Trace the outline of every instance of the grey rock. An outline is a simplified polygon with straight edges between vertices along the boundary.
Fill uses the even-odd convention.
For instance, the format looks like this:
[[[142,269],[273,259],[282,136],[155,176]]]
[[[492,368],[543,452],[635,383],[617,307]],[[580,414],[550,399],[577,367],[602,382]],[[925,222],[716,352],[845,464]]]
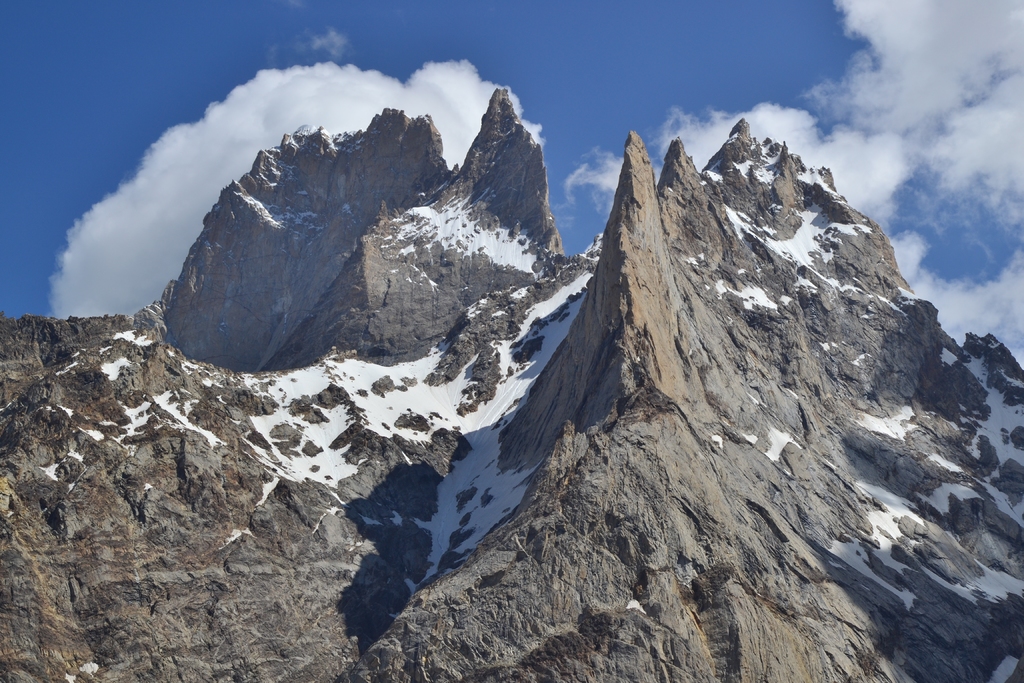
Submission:
[[[226,242],[198,243],[185,269],[196,281],[252,285],[260,271],[232,270],[229,227],[244,223],[219,212],[336,199],[337,168],[369,167],[396,150],[406,175],[348,196],[366,223],[340,218],[344,263],[299,250],[269,290],[242,292],[261,306],[287,287],[317,279],[319,291],[302,289],[309,307],[253,322],[183,275],[162,303],[135,316],[67,321],[0,318],[0,668],[7,680],[60,680],[92,662],[97,678],[155,680],[368,681],[985,682],[1005,659],[1024,653],[1024,496],[1017,416],[1024,371],[996,338],[969,336],[961,347],[939,327],[935,308],[908,291],[884,233],[849,206],[826,169],[809,169],[782,142],[755,140],[744,121],[704,171],[698,172],[678,140],[671,144],[657,180],[642,140],[628,136],[618,190],[598,251],[567,259],[548,221],[538,151],[498,92],[474,150],[456,173],[439,162],[440,144],[426,120],[411,121],[393,111],[377,119],[367,132],[336,140],[316,131],[264,154],[206,221]],[[188,358],[161,340],[166,319],[168,337],[195,357],[179,336],[186,301],[229,322],[221,347],[234,354],[237,324],[252,325],[251,366],[316,364],[291,372],[241,373]],[[509,265],[470,248],[477,228],[507,241]],[[442,214],[472,228],[446,243],[425,224]],[[250,216],[267,249],[281,249],[270,221]],[[503,404],[509,385],[535,379],[528,394]],[[196,312],[197,344],[216,339]],[[444,395],[452,404],[437,410],[416,403]]]
[[[601,681],[985,681],[1005,655],[1018,656],[1024,643],[1021,595],[975,592],[985,572],[1000,571],[1012,582],[1022,580],[1020,519],[1003,518],[987,495],[977,494],[942,512],[923,504],[927,482],[950,476],[925,467],[927,452],[970,465],[973,476],[988,477],[966,449],[983,422],[984,388],[961,365],[941,361],[943,348],[967,357],[938,327],[934,307],[909,295],[882,231],[847,206],[823,173],[813,185],[800,161],[779,144],[773,176],[761,180],[765,150],[741,124],[718,157],[718,171],[699,176],[675,142],[657,186],[643,143],[631,134],[596,274],[571,331],[534,386],[526,405],[504,430],[500,457],[504,467],[534,472],[530,488],[512,521],[492,532],[461,567],[420,590],[389,630],[361,657],[351,681]],[[817,251],[801,264],[780,243],[806,226],[818,206]],[[969,503],[981,525],[958,529],[959,508]],[[958,386],[976,398],[961,408],[946,396]],[[900,413],[915,427],[904,433],[889,426]]]

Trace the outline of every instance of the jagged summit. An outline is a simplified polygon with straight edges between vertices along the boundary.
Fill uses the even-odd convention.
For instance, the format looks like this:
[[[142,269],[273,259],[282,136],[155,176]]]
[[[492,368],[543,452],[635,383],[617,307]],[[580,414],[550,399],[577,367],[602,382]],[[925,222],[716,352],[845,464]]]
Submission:
[[[730,131],[729,135],[730,139],[735,138],[743,139],[749,141],[750,139],[750,127],[745,118],[740,118]]]
[[[459,172],[448,170],[440,136],[429,117],[411,119],[399,110],[386,109],[362,132],[332,136],[321,128],[284,136],[281,146],[258,153],[251,172],[227,187],[209,215],[176,283],[164,298],[167,338],[189,356],[234,369],[301,367],[333,349],[394,361],[418,357],[447,334],[464,309],[488,291],[519,287],[550,271],[551,259],[561,255],[561,242],[550,211],[542,151],[515,114],[507,91],[499,90],[492,97],[478,134]]]
[[[557,351],[549,370],[539,379],[527,407],[518,414],[504,435],[501,465],[507,468],[531,468],[546,456],[566,420],[578,431],[586,430],[612,413],[618,397],[662,380],[674,380],[674,364],[661,364],[657,355],[666,340],[671,349],[676,310],[684,305],[664,278],[668,265],[668,237],[662,223],[653,169],[644,142],[632,131],[625,144],[624,159],[610,216],[602,239],[601,256],[581,310],[565,343]]]
[[[548,182],[540,146],[523,126],[515,112],[507,90],[499,89],[494,92],[482,120],[481,130],[467,153],[466,159],[455,181],[456,190],[468,194],[470,203],[481,203],[514,232],[521,231],[537,244],[552,252],[562,253],[562,243],[549,208]]]

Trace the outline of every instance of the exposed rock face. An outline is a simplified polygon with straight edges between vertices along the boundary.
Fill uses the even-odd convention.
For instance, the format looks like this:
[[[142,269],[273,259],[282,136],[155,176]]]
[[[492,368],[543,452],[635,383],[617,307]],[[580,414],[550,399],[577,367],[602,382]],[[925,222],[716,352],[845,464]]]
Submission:
[[[11,681],[62,681],[67,674],[111,680],[179,681],[184,680],[329,681],[346,674],[364,650],[384,632],[431,569],[441,482],[517,403],[542,364],[565,334],[589,272],[587,259],[573,259],[553,277],[542,277],[526,288],[493,294],[466,313],[448,340],[448,349],[411,362],[376,366],[342,354],[293,372],[245,374],[190,361],[174,348],[154,340],[125,317],[63,321],[29,317],[0,320],[0,621],[0,671]],[[489,372],[466,371],[464,356],[480,346],[495,352]],[[529,339],[536,349],[532,359],[513,359],[513,352]],[[490,497],[499,518],[511,508],[497,492]]]
[[[514,113],[506,90],[496,91],[460,173],[449,172],[443,158],[441,139],[429,118],[409,119],[401,112],[386,109],[363,133],[330,137],[324,130],[287,136],[279,147],[259,154],[250,173],[223,191],[173,288],[165,296],[167,338],[191,357],[236,370],[279,369],[307,365],[334,348],[387,362],[419,357],[444,337],[467,307],[490,292],[525,286],[562,263],[560,239],[550,212],[542,152]]]
[[[939,328],[934,307],[909,293],[880,228],[846,204],[826,170],[809,169],[781,143],[755,140],[743,121],[702,173],[674,141],[657,180],[642,140],[630,134],[614,205],[600,246],[572,259],[559,256],[536,149],[499,92],[461,172],[448,173],[430,123],[387,112],[349,142],[305,133],[290,165],[331,184],[362,158],[353,143],[381,145],[419,170],[367,199],[345,194],[367,223],[346,223],[352,246],[299,321],[253,322],[252,335],[265,334],[255,365],[288,367],[337,349],[308,366],[249,374],[192,360],[160,340],[163,323],[183,349],[184,290],[230,325],[250,322],[186,274],[160,306],[135,316],[84,320],[0,319],[0,619],[0,671],[11,681],[80,680],[439,681],[974,682],[1019,680],[1024,639],[1024,370],[996,338],[970,335],[961,348]],[[287,190],[281,146],[221,202],[246,211],[269,196],[318,197],[321,190]],[[246,246],[227,220],[209,247],[198,242],[185,269],[199,283],[228,281],[232,250]],[[314,279],[286,258],[279,283]],[[287,231],[261,218],[270,243]],[[409,202],[374,206],[386,191]],[[294,251],[320,267],[328,254]],[[259,277],[239,264],[237,277]]]
[[[309,313],[357,248],[359,239],[384,202],[396,209],[422,204],[424,196],[451,178],[444,162],[440,137],[428,118],[411,120],[399,111],[386,110],[372,121],[367,130],[350,136],[330,136],[323,130],[286,136],[279,147],[259,153],[250,172],[223,190],[218,203],[204,220],[204,230],[191,249],[181,275],[166,300],[169,337],[191,357],[236,369],[261,367],[298,321]]]
[[[940,330],[932,305],[908,295],[881,230],[845,205],[823,173],[811,173],[781,145],[756,143],[742,123],[702,177],[674,142],[657,185],[641,140],[632,134],[596,274],[572,329],[503,436],[500,460],[509,471],[535,468],[530,489],[513,520],[487,537],[461,568],[421,590],[387,633],[359,660],[352,681],[604,681],[985,681],[1006,656],[1019,657],[1024,644],[1022,530],[1012,441],[995,439],[1008,422],[1024,420],[1002,387],[1016,387],[1018,367],[993,341],[971,340],[962,350]]]
[[[481,204],[504,225],[510,228],[514,234],[521,231],[536,244],[556,253],[562,253],[562,244],[549,208],[547,177],[540,146],[524,128],[515,113],[506,90],[498,90],[492,96],[488,109],[483,118],[481,131],[470,149],[450,194],[468,196],[470,203]]]

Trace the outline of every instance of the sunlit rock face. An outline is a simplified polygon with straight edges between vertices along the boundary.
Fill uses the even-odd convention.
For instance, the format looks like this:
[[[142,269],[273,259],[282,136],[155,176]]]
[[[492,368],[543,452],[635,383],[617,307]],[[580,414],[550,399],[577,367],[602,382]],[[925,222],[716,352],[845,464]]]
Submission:
[[[415,681],[990,682],[1024,678],[1024,371],[998,339],[969,335],[961,347],[940,329],[934,307],[910,293],[880,227],[848,205],[827,169],[809,169],[781,142],[755,139],[742,121],[702,172],[674,141],[657,178],[641,138],[628,136],[616,198],[603,237],[585,254],[565,258],[550,214],[541,154],[499,90],[462,168],[449,171],[431,122],[386,110],[363,132],[341,138],[307,130],[260,154],[252,171],[223,192],[182,272],[163,300],[133,317],[0,320],[0,624],[0,668],[10,681],[90,680]]]
[[[594,277],[568,334],[502,435],[498,463],[503,472],[531,472],[529,487],[513,519],[484,538],[460,567],[420,590],[386,633],[364,654],[349,680],[600,681],[986,681],[1012,672],[1024,643],[1020,465],[1024,458],[1012,431],[1024,422],[1019,396],[1024,374],[996,339],[970,337],[962,348],[940,330],[933,307],[909,292],[879,226],[846,205],[827,169],[809,169],[781,143],[754,140],[742,121],[706,169],[698,173],[678,142],[672,143],[657,180],[643,143],[635,134],[627,140],[621,177]]]

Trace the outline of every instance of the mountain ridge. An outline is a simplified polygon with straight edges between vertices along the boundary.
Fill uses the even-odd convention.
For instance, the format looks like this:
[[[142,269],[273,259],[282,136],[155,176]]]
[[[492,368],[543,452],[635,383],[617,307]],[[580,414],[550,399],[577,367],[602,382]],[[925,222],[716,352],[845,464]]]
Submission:
[[[359,305],[331,308],[292,333],[324,340],[300,349],[280,343],[280,370],[247,373],[209,364],[161,341],[161,324],[175,342],[174,308],[150,307],[134,318],[0,320],[0,558],[0,613],[13,626],[0,660],[18,682],[74,676],[172,680],[523,681],[989,681],[995,670],[1020,678],[1024,630],[1024,371],[998,339],[971,335],[960,346],[940,329],[934,306],[909,292],[883,231],[839,196],[828,169],[810,169],[781,142],[755,139],[743,121],[701,172],[677,140],[670,144],[658,178],[641,137],[629,133],[613,207],[599,248],[571,258],[559,254],[537,168],[540,153],[499,90],[482,122],[482,153],[456,174],[440,168],[440,143],[428,122],[387,110],[369,126],[420,136],[407,165],[447,175],[433,202],[402,206],[359,205],[369,224],[347,231],[354,268],[326,299]],[[277,219],[260,199],[253,205],[232,185],[224,192],[256,221],[232,225],[258,236],[278,223],[319,233],[315,220]],[[310,130],[294,150],[311,167],[345,141]],[[273,154],[263,152],[239,186],[274,182]],[[424,303],[443,296],[449,313],[421,326]],[[535,190],[501,194],[512,178]],[[206,230],[193,250],[210,250]]]
[[[381,359],[418,357],[443,337],[460,312],[490,289],[527,284],[536,273],[553,271],[549,261],[561,257],[561,242],[550,211],[542,151],[517,118],[507,91],[498,88],[493,95],[461,171],[449,171],[442,155],[442,140],[428,117],[412,119],[390,108],[374,118],[366,131],[331,137],[322,129],[284,137],[281,147],[260,152],[250,172],[224,190],[184,264],[180,278],[166,291],[162,304],[168,339],[190,356],[235,369],[287,369],[311,363],[334,347]],[[468,257],[478,253],[497,261],[498,269]],[[389,304],[395,296],[405,297],[400,307]],[[423,240],[432,228],[439,239]],[[423,337],[409,340],[410,327]],[[453,220],[463,227],[450,230]]]
[[[919,507],[929,518],[919,516],[900,494],[929,476],[909,451],[889,450],[908,437],[903,421],[913,417],[917,429],[941,434],[947,422],[928,423],[929,395],[906,380],[953,342],[939,330],[933,306],[904,294],[890,249],[881,251],[880,294],[829,278],[863,272],[859,240],[877,242],[878,228],[822,230],[818,249],[794,253],[755,224],[738,229],[728,211],[702,232],[719,231],[724,256],[742,265],[787,267],[820,280],[798,288],[846,294],[849,304],[884,301],[874,316],[882,336],[898,329],[901,374],[868,383],[878,394],[868,404],[843,390],[826,360],[820,379],[800,358],[777,359],[760,339],[767,330],[806,347],[819,334],[805,323],[777,327],[766,316],[784,310],[768,291],[726,286],[695,252],[708,244],[682,239],[673,184],[728,194],[685,168],[681,146],[673,146],[658,186],[641,140],[631,133],[598,267],[572,329],[503,436],[501,459],[508,469],[536,470],[520,514],[485,540],[463,568],[427,587],[361,660],[351,680],[835,680],[979,680],[1003,658],[985,651],[995,641],[1018,649],[1020,630],[1006,627],[1022,607],[1020,578],[970,564],[971,535],[989,546],[1012,541],[996,566],[1011,566],[1020,529],[1003,536],[999,511],[980,512],[990,529],[960,527],[959,541],[937,524],[949,516],[963,520],[962,501],[975,499],[961,484],[940,484]],[[950,585],[991,600],[990,616],[961,615],[962,622],[944,628],[974,642],[954,659],[932,639]],[[784,168],[772,194],[794,197],[794,214],[827,197]],[[800,307],[844,321],[835,304],[805,296]],[[724,299],[741,318],[723,335],[723,315],[712,313]],[[517,605],[515,621],[493,611],[495,604]],[[804,216],[789,238],[816,226]],[[867,555],[852,534],[878,544]],[[724,347],[708,347],[701,339],[723,340]],[[798,392],[824,404],[813,408]],[[938,370],[956,373],[956,360]],[[899,419],[872,416],[887,409]],[[957,408],[981,418],[985,411]],[[702,207],[684,196],[682,206]],[[772,367],[782,383],[772,387]],[[882,294],[902,297],[892,305]]]

